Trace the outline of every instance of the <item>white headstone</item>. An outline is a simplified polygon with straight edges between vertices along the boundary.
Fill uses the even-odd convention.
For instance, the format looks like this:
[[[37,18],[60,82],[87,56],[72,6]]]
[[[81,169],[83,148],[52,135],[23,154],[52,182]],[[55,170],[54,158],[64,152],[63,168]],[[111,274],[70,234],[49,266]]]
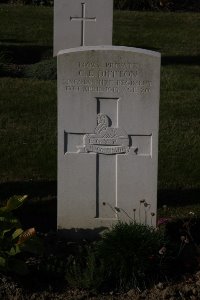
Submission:
[[[55,57],[60,50],[83,46],[106,45],[112,45],[112,34],[113,12],[113,0],[54,0],[54,53]]]
[[[134,48],[106,46],[96,47],[87,47],[61,51],[58,56],[58,229],[91,229],[110,226],[119,219],[126,221],[133,220],[154,226],[156,221],[157,193],[158,130],[159,116],[160,53]]]

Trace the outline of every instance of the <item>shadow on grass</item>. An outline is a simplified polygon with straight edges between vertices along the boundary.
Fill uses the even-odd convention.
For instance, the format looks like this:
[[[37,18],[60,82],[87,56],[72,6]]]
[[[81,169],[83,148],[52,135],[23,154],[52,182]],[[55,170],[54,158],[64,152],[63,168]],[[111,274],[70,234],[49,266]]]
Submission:
[[[137,48],[145,49],[147,50],[159,52],[161,53],[161,61],[162,65],[183,65],[200,65],[200,55],[186,56],[177,55],[173,56],[168,56],[162,55],[162,49],[158,48],[149,47],[148,45],[137,45],[136,49]],[[135,47],[135,45],[128,45],[131,47]]]
[[[1,38],[1,43],[6,43],[4,44],[9,43],[7,44],[12,43],[13,43],[20,44],[18,43],[26,44],[31,42],[26,41],[13,38]]]
[[[14,195],[28,195],[28,199],[24,205],[17,212],[17,216],[21,219],[22,225],[26,228],[31,227],[35,227],[37,231],[46,232],[57,229],[57,181],[25,181],[23,182],[8,182],[0,184],[0,203],[5,204],[6,200],[10,197]],[[161,207],[165,204],[169,206],[177,207],[178,206],[182,207],[188,205],[199,203],[200,195],[200,189],[189,189],[187,190],[158,190],[158,206]]]
[[[66,238],[71,241],[79,241],[84,240],[91,241],[96,240],[100,238],[102,234],[107,228],[108,227],[101,227],[94,229],[78,229],[78,230],[74,228],[68,230],[60,228],[58,229],[58,233],[61,238]]]
[[[6,200],[10,197],[14,195],[28,195],[28,199],[24,205],[16,211],[16,216],[19,217],[23,227],[26,228],[35,227],[37,231],[43,232],[47,232],[52,230],[56,230],[57,226],[57,181],[26,181],[24,182],[9,182],[0,184],[0,202],[5,204]]]
[[[5,54],[9,61],[7,61],[16,64],[33,64],[38,62],[45,58],[48,58],[53,57],[53,52],[52,47],[47,46],[31,45],[30,44],[26,45],[24,42],[12,39],[9,39],[5,42],[11,42],[22,43],[24,44],[12,45],[1,45],[1,49],[0,52],[1,54]],[[178,64],[189,65],[200,65],[200,55],[188,56],[164,56],[163,54],[162,59],[162,65],[169,65],[173,64],[180,65]],[[137,45],[137,48],[147,49],[148,50],[160,52],[162,50],[161,49],[145,46],[147,45]],[[129,45],[129,47],[134,47],[134,45]]]
[[[39,198],[47,197],[50,195],[54,197],[56,197],[57,193],[57,182],[55,181],[22,181],[20,182],[10,182],[0,183],[0,202],[1,202],[7,199],[13,195],[27,195],[31,198],[32,198],[41,197]]]
[[[178,206],[182,207],[188,205],[196,204],[200,204],[200,191],[199,189],[195,189],[177,190],[169,190],[165,189],[167,190],[158,190],[158,207],[162,207],[160,206],[165,205],[176,207]]]
[[[9,62],[17,64],[33,64],[40,61],[45,58],[48,57],[52,57],[53,55],[52,48],[47,46],[26,45],[1,45],[1,54],[5,54],[6,56],[9,60]]]
[[[173,64],[180,65],[178,64],[187,65],[200,65],[200,56],[198,55],[194,56],[163,56],[162,59],[162,65],[168,65]]]

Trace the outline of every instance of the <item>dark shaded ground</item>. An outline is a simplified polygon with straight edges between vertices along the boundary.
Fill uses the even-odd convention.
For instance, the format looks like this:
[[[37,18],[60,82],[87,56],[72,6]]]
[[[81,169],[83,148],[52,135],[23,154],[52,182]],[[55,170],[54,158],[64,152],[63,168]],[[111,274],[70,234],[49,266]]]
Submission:
[[[197,203],[199,203],[200,199],[200,190],[198,189],[191,189],[169,190],[165,189],[167,190],[158,190],[158,207],[160,207],[165,204],[170,206],[180,206],[191,205]]]
[[[24,64],[33,64],[42,60],[53,56],[52,52],[53,52],[52,48],[45,46],[29,45],[31,44],[25,45],[24,44],[26,42],[22,41],[24,43],[20,44],[21,41],[17,40],[4,40],[3,38],[2,42],[4,43],[1,47],[1,53],[5,53],[5,57],[6,61],[10,63],[14,63],[19,65]],[[17,46],[16,44],[12,45],[6,45],[6,43],[10,43],[11,42],[17,43]]]
[[[153,300],[157,299],[160,300],[164,299],[177,300],[188,300],[186,299],[196,300],[200,299],[200,271],[193,275],[188,275],[181,279],[183,280],[173,284],[169,282],[159,283],[155,285],[150,289],[148,289],[141,291],[138,289],[132,289],[125,293],[118,293],[116,294],[112,292],[108,294],[99,294],[92,292],[74,289],[69,289],[60,282],[56,281],[43,287],[42,290],[40,285],[37,289],[34,285],[39,283],[34,282],[30,277],[29,287],[24,288],[23,288],[21,283],[17,280],[13,280],[12,278],[0,274],[0,299],[5,300],[63,300],[107,300],[120,300],[124,299],[133,300],[140,300],[144,299],[149,300]],[[33,288],[30,288],[31,283]]]
[[[142,291],[137,288],[130,290],[126,293],[116,294],[112,291],[106,294],[100,294],[89,291],[74,289],[68,287],[64,277],[55,276],[53,272],[46,273],[39,272],[33,273],[25,278],[12,277],[6,276],[0,273],[0,299],[5,300],[38,300],[49,299],[84,300],[88,299],[95,300],[103,299],[107,300],[136,299],[147,299],[151,300],[158,299],[168,299],[172,300],[187,299],[196,300],[200,299],[200,272],[190,275],[184,272],[184,276],[176,282],[171,276],[165,277],[163,282],[152,283],[152,288],[147,289]],[[68,251],[76,251],[70,248],[74,244],[63,242],[56,235],[56,230],[57,202],[56,204],[57,185],[56,181],[28,181],[26,182],[9,182],[0,184],[0,201],[3,205],[10,196],[17,194],[29,194],[28,202],[16,213],[21,220],[24,227],[35,227],[37,232],[45,234],[47,257],[49,256],[48,251],[56,257],[64,253],[64,257],[68,256]],[[200,190],[160,190],[158,194],[159,205],[166,204],[170,205],[175,203],[182,206],[198,202],[200,194]],[[172,237],[175,241],[180,238],[180,228],[182,224],[172,223],[169,228],[170,232],[174,234]],[[195,241],[199,242],[199,233],[200,223],[197,219],[195,225],[191,230]],[[185,261],[191,265],[190,271],[200,269],[197,265],[197,260],[191,257],[191,261],[189,260],[186,251]],[[180,265],[184,266],[184,255]]]
[[[34,227],[36,228],[36,231],[45,232],[52,230],[56,230],[57,224],[57,195],[57,185],[56,181],[37,181],[35,182],[31,181],[26,182],[9,182],[0,184],[0,202],[5,203],[7,199],[13,195],[28,195],[28,199],[22,208],[18,209],[17,214],[25,228]]]
[[[18,210],[18,215],[22,222],[25,227],[35,227],[37,231],[46,232],[52,230],[56,230],[57,206],[57,181],[26,181],[24,182],[8,182],[0,184],[0,203],[5,203],[6,200],[13,195],[27,195],[29,196],[27,201],[22,208]],[[192,189],[188,190],[158,190],[158,208],[165,204],[175,206],[180,206],[191,205],[199,202],[200,198],[200,190],[196,189]]]

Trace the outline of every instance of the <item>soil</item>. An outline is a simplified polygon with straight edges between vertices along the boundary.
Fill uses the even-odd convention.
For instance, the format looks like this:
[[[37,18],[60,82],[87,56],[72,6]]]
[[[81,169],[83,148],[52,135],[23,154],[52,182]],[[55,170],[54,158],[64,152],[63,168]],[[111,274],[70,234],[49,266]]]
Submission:
[[[138,288],[132,289],[124,293],[115,293],[113,290],[106,293],[98,293],[85,290],[73,289],[69,287],[63,277],[56,276],[55,271],[53,270],[45,270],[45,272],[35,272],[34,270],[38,270],[37,266],[41,264],[40,258],[30,257],[25,261],[32,271],[29,275],[24,278],[12,276],[13,277],[0,273],[0,300],[62,300],[60,299],[69,300],[123,300],[121,299],[140,300],[144,299],[153,300],[162,300],[166,299],[173,300],[188,300],[186,299],[196,300],[200,299],[200,270],[196,260],[196,272],[185,273],[178,280],[172,279],[170,281],[170,276],[167,277],[164,282],[158,282],[148,289],[142,290]],[[74,253],[78,247],[76,242],[67,242],[63,240],[54,232],[46,234],[40,234],[44,241],[44,245],[46,250],[44,257],[49,261],[51,261],[51,257],[56,258],[65,253],[66,257],[69,253]],[[187,259],[186,263],[191,263]],[[175,270],[171,273],[174,274]],[[194,258],[191,254],[190,256]]]
[[[144,299],[153,300],[157,299],[158,300],[164,299],[175,300],[182,300],[187,299],[196,300],[200,299],[200,270],[198,272],[192,275],[188,275],[183,277],[181,281],[175,283],[163,282],[165,283],[160,282],[151,288],[141,291],[138,289],[132,289],[125,293],[121,294],[116,294],[112,292],[108,294],[96,294],[91,292],[80,290],[74,289],[70,289],[64,284],[60,282],[54,282],[44,286],[35,286],[34,281],[30,284],[29,289],[22,284],[19,280],[0,274],[0,300],[51,300],[59,300],[63,299],[68,300],[108,300],[135,299],[140,300]],[[28,279],[31,281],[31,278]]]

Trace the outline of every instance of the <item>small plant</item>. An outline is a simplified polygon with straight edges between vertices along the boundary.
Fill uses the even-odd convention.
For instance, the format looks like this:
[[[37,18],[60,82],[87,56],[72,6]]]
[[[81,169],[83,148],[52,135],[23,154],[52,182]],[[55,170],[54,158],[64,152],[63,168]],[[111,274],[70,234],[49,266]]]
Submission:
[[[161,248],[159,252],[161,258],[160,263],[160,270],[165,276],[178,276],[183,274],[186,272],[193,272],[199,268],[200,255],[199,238],[198,232],[199,226],[197,218],[193,212],[189,212],[188,214],[180,217],[163,217],[158,220],[157,225],[159,231],[163,231],[168,241],[166,248]]]
[[[94,243],[94,245],[82,245],[79,249],[78,254],[69,256],[67,265],[66,270],[66,275],[65,277],[68,282],[70,286],[75,287],[87,289],[98,290],[104,282],[104,277],[105,269],[101,261],[100,261]]]
[[[126,220],[131,220],[129,221],[136,223],[134,222],[144,223],[144,225],[148,225],[149,223],[152,227],[153,226],[156,216],[156,214],[155,213],[151,211],[151,205],[144,199],[143,199],[139,201],[139,209],[133,208],[132,213],[134,215],[130,215],[130,211],[129,213],[124,209],[121,207],[114,207],[107,202],[105,202],[101,203],[105,206],[106,206],[114,212],[120,221],[120,218],[125,216],[126,218]]]
[[[128,224],[126,223],[118,222],[114,227],[104,233],[102,239],[91,245],[81,246],[77,255],[70,255],[66,269],[66,278],[70,286],[89,289],[97,290],[102,288],[107,289],[125,290],[136,287],[143,287],[142,284],[147,284],[149,279],[155,277],[160,266],[160,256],[159,251],[164,245],[163,233],[157,231],[153,228],[133,222]]]
[[[159,264],[159,249],[165,244],[163,233],[155,230],[154,228],[135,223],[124,223],[118,222],[115,226],[104,234],[102,239],[98,244],[99,257],[104,265],[106,266],[106,280],[111,283],[114,283],[118,288],[125,289],[132,288],[140,285],[145,282],[147,283],[146,279],[150,276],[155,275]]]
[[[12,196],[7,202],[6,206],[0,207],[0,270],[4,272],[13,272],[22,275],[28,274],[28,269],[26,263],[21,259],[20,254],[23,252],[30,252],[36,254],[41,251],[41,245],[40,241],[36,238],[36,232],[34,228],[29,229],[24,231],[21,227],[20,221],[14,217],[13,211],[20,207],[24,202],[28,196]]]

